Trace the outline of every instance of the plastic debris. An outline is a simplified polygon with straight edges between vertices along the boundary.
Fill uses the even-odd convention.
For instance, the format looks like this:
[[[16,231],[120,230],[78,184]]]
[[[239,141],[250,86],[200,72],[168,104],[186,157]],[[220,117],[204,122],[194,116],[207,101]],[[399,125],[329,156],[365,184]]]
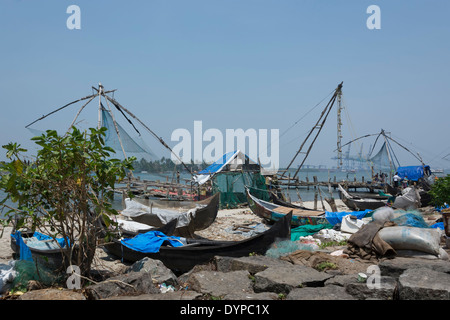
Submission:
[[[314,251],[318,249],[317,243],[304,243],[301,241],[294,241],[286,240],[284,241],[280,241],[272,245],[272,247],[266,251],[266,256],[274,258],[279,258],[282,256],[290,255],[289,254],[298,250],[303,250]]]
[[[159,285],[160,292],[163,293],[171,292],[175,291],[175,288],[171,285],[167,286],[164,282],[163,284]]]
[[[0,293],[3,293],[8,283],[12,283],[17,274],[14,268],[15,261],[11,260],[8,264],[1,264],[0,267]]]

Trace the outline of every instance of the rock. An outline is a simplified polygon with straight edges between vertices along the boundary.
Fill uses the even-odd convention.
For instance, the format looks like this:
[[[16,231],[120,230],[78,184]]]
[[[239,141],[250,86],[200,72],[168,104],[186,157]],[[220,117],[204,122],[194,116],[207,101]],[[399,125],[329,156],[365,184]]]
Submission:
[[[426,268],[441,272],[450,273],[450,262],[446,260],[433,260],[417,258],[396,257],[395,259],[390,259],[382,261],[378,265],[380,269],[382,275],[387,275],[398,278],[405,270],[412,268]]]
[[[356,300],[353,296],[347,293],[345,288],[341,286],[333,285],[329,285],[324,287],[315,287],[295,288],[290,291],[285,300]]]
[[[194,291],[184,290],[178,291],[170,292],[162,294],[146,294],[135,296],[121,296],[111,297],[103,300],[196,300],[201,298],[202,294]]]
[[[106,251],[103,247],[97,247],[95,253],[95,257],[92,264],[91,269],[92,270],[103,273],[108,272],[112,273],[116,275],[123,274],[129,266],[131,264],[127,262],[123,262],[115,256]]]
[[[233,271],[224,273],[215,271],[203,271],[191,274],[186,283],[189,290],[193,290],[208,296],[222,299],[229,295],[254,293],[252,286],[252,281],[248,272],[243,270]]]
[[[347,275],[337,275],[325,281],[324,285],[326,286],[333,285],[344,287],[348,284],[351,283],[356,283],[357,281],[357,274],[351,274]]]
[[[20,296],[17,300],[86,300],[85,296],[79,292],[66,289],[46,288],[48,289],[44,289],[29,291]]]
[[[332,277],[332,275],[322,273],[312,268],[298,265],[288,265],[281,267],[270,267],[263,271],[259,272],[253,277],[255,277],[254,292],[271,292],[287,294],[294,288],[305,286],[323,286],[326,280]]]
[[[217,267],[217,271],[225,272],[241,270],[246,270],[251,274],[255,274],[266,269],[270,267],[278,267],[292,265],[288,262],[282,261],[278,259],[265,256],[255,255],[257,256],[249,256],[237,258],[231,257],[222,257],[218,256],[214,258]]]
[[[424,267],[420,267],[418,268],[411,268],[402,273],[399,278],[399,299],[404,300],[450,300],[450,274]]]
[[[323,266],[328,264],[337,268],[338,273],[345,274],[356,274],[360,272],[365,272],[370,263],[365,261],[362,261],[341,256],[333,256],[328,253],[319,251],[298,250],[288,255],[280,258],[280,259],[291,263],[295,265],[301,265],[317,269],[319,269]]]
[[[89,298],[94,300],[107,298],[116,296],[129,295],[135,296],[137,295],[149,293],[159,293],[159,290],[153,282],[151,274],[146,272],[131,272],[126,274],[111,278],[97,284],[86,287],[86,293]]]
[[[387,276],[381,276],[378,284],[372,282],[368,283],[352,282],[351,281],[345,284],[345,289],[347,293],[360,300],[392,300],[396,299],[396,291],[397,283],[396,278]]]
[[[151,259],[147,257],[136,262],[126,270],[126,273],[133,272],[146,272],[150,274],[153,280],[159,284],[165,283],[166,285],[170,285],[174,286],[178,285],[178,281],[176,275],[161,262],[162,261]]]
[[[223,300],[236,300],[234,301],[241,300],[278,300],[279,298],[278,294],[271,292],[254,293],[250,293],[236,292],[238,293],[227,294],[224,298]]]

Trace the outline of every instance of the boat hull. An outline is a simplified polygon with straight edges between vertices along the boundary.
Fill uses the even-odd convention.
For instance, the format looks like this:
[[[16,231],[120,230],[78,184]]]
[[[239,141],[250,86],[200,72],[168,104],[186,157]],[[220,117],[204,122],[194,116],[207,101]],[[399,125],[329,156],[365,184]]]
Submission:
[[[352,196],[339,185],[339,194],[341,199],[347,207],[353,210],[357,211],[374,210],[387,205],[387,200],[383,199],[365,198],[361,198]]]
[[[110,243],[104,245],[105,249],[117,257],[126,261],[133,262],[140,260],[146,257],[159,260],[167,267],[177,274],[181,274],[187,272],[192,269],[195,265],[207,263],[216,256],[242,257],[251,254],[264,254],[275,241],[289,239],[291,226],[290,227],[291,214],[288,214],[275,223],[271,228],[260,234],[250,238],[240,241],[226,241],[200,240],[190,239],[187,246],[175,247],[162,246],[158,253],[145,253],[133,250],[125,246],[117,239]]]
[[[325,212],[320,211],[299,209],[281,206],[281,205],[269,203],[253,197],[247,189],[247,194],[248,204],[253,213],[269,222],[274,222],[279,220],[284,217],[287,213],[292,212],[291,223],[292,227],[296,227],[304,225],[313,225],[324,224],[329,223],[325,217]]]
[[[203,230],[209,227],[216,219],[219,207],[220,194],[218,193],[205,200],[190,203],[184,208],[187,212],[199,205],[206,205],[196,210],[195,215],[191,215],[189,224],[184,226],[177,227],[174,233],[174,235],[186,237],[192,237],[195,232]],[[142,214],[128,217],[134,221],[156,227],[161,227],[165,224],[157,214],[149,213],[144,213]],[[141,205],[150,207],[154,204],[153,200],[145,199],[136,199]],[[170,207],[165,207],[164,209],[170,210]]]

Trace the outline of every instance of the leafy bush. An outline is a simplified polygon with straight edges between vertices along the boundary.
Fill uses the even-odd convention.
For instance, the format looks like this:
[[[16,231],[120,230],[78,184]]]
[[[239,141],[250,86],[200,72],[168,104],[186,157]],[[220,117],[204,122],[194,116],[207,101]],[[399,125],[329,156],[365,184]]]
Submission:
[[[135,158],[122,161],[108,158],[114,150],[105,146],[104,140],[106,128],[90,129],[89,134],[74,128],[64,136],[59,136],[55,130],[49,130],[43,135],[31,139],[42,148],[37,153],[35,160],[30,163],[22,159],[22,153],[27,151],[14,142],[2,147],[8,151],[6,155],[10,162],[0,163],[0,171],[4,171],[0,181],[0,189],[6,193],[6,197],[0,202],[0,209],[8,199],[16,204],[15,208],[8,207],[6,223],[14,223],[16,229],[25,227],[42,232],[54,238],[61,237],[67,240],[70,250],[64,250],[65,267],[71,264],[77,265],[83,275],[88,275],[99,235],[104,231],[103,225],[111,223],[110,216],[118,213],[112,207],[111,200],[116,179],[123,179]]]
[[[444,206],[446,204],[444,203],[450,204],[450,175],[445,176],[447,177],[437,179],[431,187],[431,189],[429,192],[430,196],[431,194],[433,204],[438,207]]]

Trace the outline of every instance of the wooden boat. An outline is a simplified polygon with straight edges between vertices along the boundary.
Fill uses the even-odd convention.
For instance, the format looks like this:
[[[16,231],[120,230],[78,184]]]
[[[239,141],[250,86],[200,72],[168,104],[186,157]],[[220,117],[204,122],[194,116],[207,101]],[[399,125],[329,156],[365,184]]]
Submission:
[[[152,227],[145,224],[142,224],[132,221],[129,222],[134,223],[141,225],[142,227],[138,226],[138,228],[135,227],[131,229],[127,226],[126,221],[117,220],[119,221],[117,221],[119,225],[119,233],[124,237],[132,237],[138,235],[138,234],[147,232],[152,231],[159,231],[167,235],[173,235],[176,229],[177,223],[177,219],[174,219],[169,222],[163,226],[158,228]]]
[[[69,248],[55,248],[55,246],[49,247],[49,249],[34,248],[30,246],[29,247],[33,261],[42,265],[52,270],[55,270],[63,266],[63,253]],[[13,259],[20,259],[20,245],[16,239],[13,235],[18,234],[17,231],[11,234],[11,239],[10,246],[13,252]],[[33,237],[35,233],[34,231],[27,230],[19,232],[24,241]],[[47,240],[42,242],[48,242]]]
[[[350,195],[341,185],[338,185],[340,197],[346,206],[353,210],[358,211],[364,211],[368,209],[373,210],[387,205],[387,199],[383,199],[363,198],[359,197]]]
[[[285,201],[279,198],[275,193],[271,192],[270,194],[271,200],[272,200],[274,204],[280,205],[284,207],[294,208],[299,209],[312,211],[316,211],[314,209],[308,208]]]
[[[252,253],[263,254],[268,250],[273,243],[279,239],[285,240],[290,238],[290,221],[293,213],[289,213],[276,222],[271,228],[260,234],[240,241],[219,241],[204,239],[186,239],[187,244],[179,247],[165,246],[160,247],[159,252],[153,253],[146,253],[133,250],[123,244],[120,240],[116,239],[112,242],[104,245],[105,249],[119,258],[133,263],[146,257],[159,260],[176,274],[181,274],[190,270],[196,265],[206,263],[211,260],[214,256],[225,256],[236,257],[247,256]]]
[[[161,227],[171,220],[178,218],[178,224],[174,234],[175,235],[186,237],[192,237],[195,231],[203,230],[210,226],[215,221],[219,207],[220,192],[206,199],[199,201],[184,201],[181,207],[179,201],[166,201],[162,203],[156,200],[135,198],[132,200],[126,199],[126,208],[120,213],[124,216],[134,221],[155,227]]]
[[[391,196],[392,195],[385,194],[381,194],[378,192],[348,192],[347,190],[347,193],[353,197],[360,198],[364,198],[380,200],[388,200]]]
[[[50,269],[55,270],[63,266],[64,252],[69,249],[67,248],[41,249],[35,248],[29,246],[29,247],[33,261],[34,261]],[[132,237],[142,232],[146,232],[154,230],[162,232],[167,235],[172,235],[176,227],[177,222],[176,218],[165,225],[159,228],[154,228],[150,227],[150,229],[146,231],[145,230],[139,231],[131,231],[124,229],[120,229],[120,234],[125,236]],[[10,245],[13,252],[13,259],[20,259],[20,245],[14,236],[11,236],[11,241]],[[36,232],[29,230],[21,231],[20,234],[24,241],[33,237]],[[50,241],[51,240],[46,240],[42,242]]]
[[[314,225],[328,223],[325,217],[325,211],[308,210],[295,208],[291,208],[268,202],[257,198],[251,195],[248,189],[246,191],[249,206],[252,211],[258,216],[270,222],[276,221],[280,219],[290,212],[292,212],[291,223],[292,226],[310,225]]]

